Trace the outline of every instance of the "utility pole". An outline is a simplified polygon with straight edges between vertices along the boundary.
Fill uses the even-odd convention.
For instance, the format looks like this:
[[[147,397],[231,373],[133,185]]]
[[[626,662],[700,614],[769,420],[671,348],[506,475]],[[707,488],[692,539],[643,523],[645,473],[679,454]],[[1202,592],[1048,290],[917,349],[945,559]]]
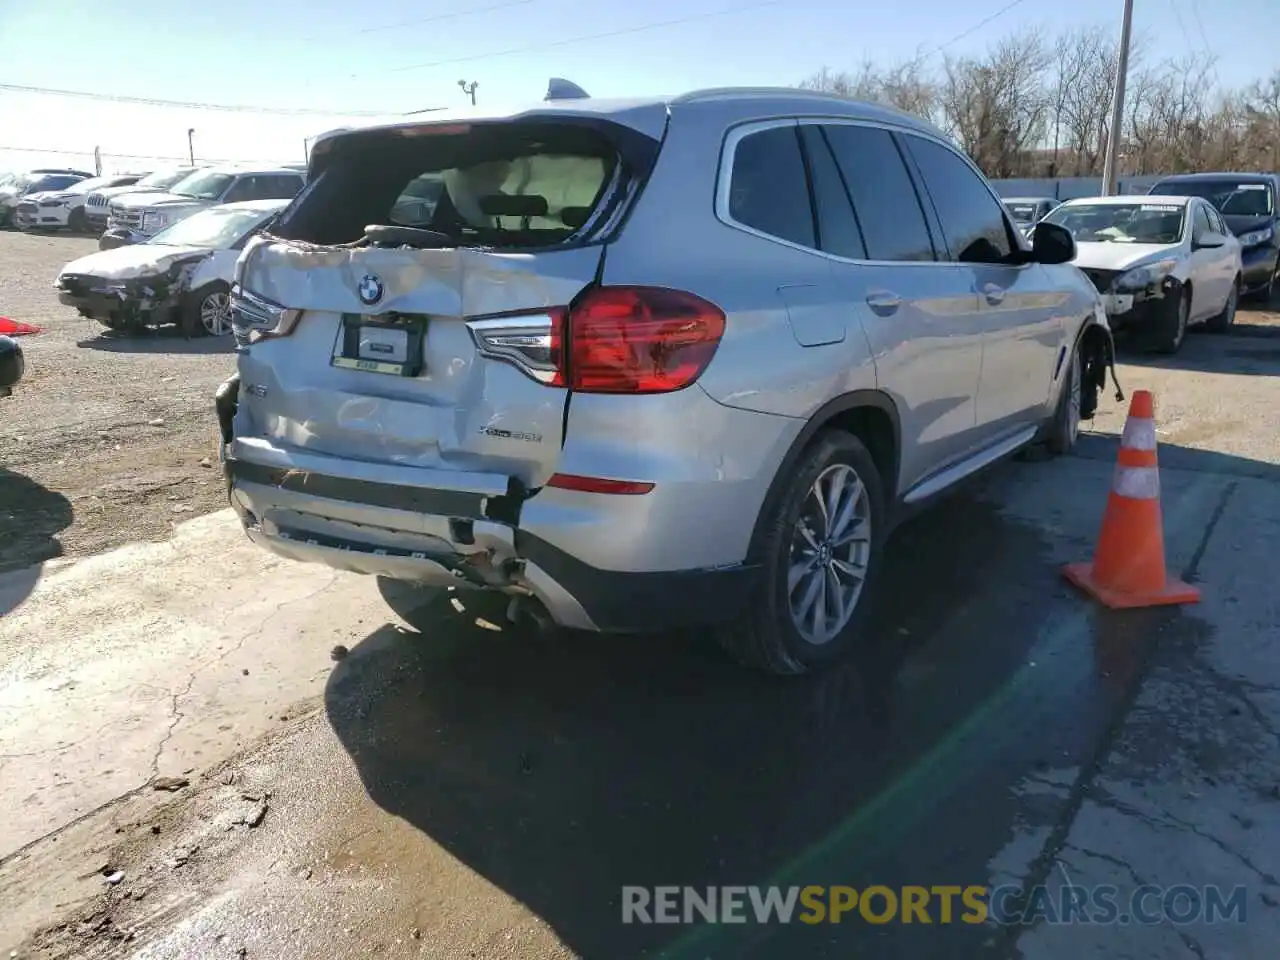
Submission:
[[[1117,165],[1122,135],[1126,83],[1130,49],[1131,30],[1133,9],[1133,0],[1124,0],[1123,16],[1120,42],[1117,60],[1117,73],[1114,90],[1110,128],[1104,162],[1102,192],[1103,197],[1113,195],[1117,192],[1117,182],[1118,176]]]
[[[472,107],[476,105],[476,89],[478,85],[478,81],[472,81],[469,83],[464,79],[459,79],[458,84],[465,96],[469,96]]]
[[[187,132],[189,152],[189,162],[191,166],[195,167],[194,159],[193,136],[195,131],[194,128],[189,128]]]

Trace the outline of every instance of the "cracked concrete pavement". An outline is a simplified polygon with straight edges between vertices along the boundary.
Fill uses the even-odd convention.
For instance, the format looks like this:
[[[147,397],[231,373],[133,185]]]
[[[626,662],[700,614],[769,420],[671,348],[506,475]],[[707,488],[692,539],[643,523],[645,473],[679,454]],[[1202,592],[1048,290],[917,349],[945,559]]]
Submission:
[[[1280,527],[1280,357],[1268,338],[1192,338],[1176,362],[1123,364],[1123,385],[1157,389],[1166,545],[1171,568],[1201,582],[1205,601],[1182,609],[1106,614],[1062,583],[1057,566],[1090,555],[1124,416],[1108,404],[1073,458],[1008,465],[901,529],[887,559],[888,600],[864,659],[822,677],[782,686],[742,675],[695,637],[539,638],[482,630],[446,609],[427,637],[391,624],[371,582],[276,560],[250,547],[225,512],[187,523],[172,540],[44,569],[34,593],[0,622],[0,780],[11,816],[0,831],[0,948],[31,957],[265,957],[596,958],[665,957],[669,960],[817,957],[1186,960],[1269,958],[1280,939],[1280,654],[1272,553]],[[1115,885],[1124,897],[1143,883],[1247,886],[1247,923],[1003,928],[925,925],[678,929],[620,925],[617,904],[621,884],[837,883]],[[145,788],[152,776],[190,772],[191,787],[173,796]],[[269,815],[253,830],[243,824],[245,798],[271,793]],[[127,877],[106,891],[95,868],[109,862]],[[61,917],[71,926],[30,940],[35,927]],[[340,641],[351,653],[335,666],[328,649]]]
[[[84,817],[145,786],[155,776],[181,774],[212,763],[249,744],[287,716],[290,705],[315,700],[330,667],[328,650],[363,620],[378,624],[386,618],[371,581],[286,563],[249,545],[226,511],[186,522],[165,542],[134,545],[77,562],[47,564],[33,594],[0,619],[0,780],[5,786],[7,816],[0,824],[0,860],[79,817]],[[28,582],[22,572],[0,576],[0,599],[9,581]]]

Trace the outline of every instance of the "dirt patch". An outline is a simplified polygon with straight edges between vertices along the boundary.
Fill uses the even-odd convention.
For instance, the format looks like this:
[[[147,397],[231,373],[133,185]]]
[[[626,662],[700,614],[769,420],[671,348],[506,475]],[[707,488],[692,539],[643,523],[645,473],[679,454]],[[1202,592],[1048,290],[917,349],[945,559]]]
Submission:
[[[226,495],[217,468],[212,398],[215,388],[234,368],[231,343],[210,339],[188,340],[167,331],[141,337],[116,337],[57,301],[51,285],[61,266],[96,250],[96,241],[87,238],[32,235],[0,232],[0,314],[39,325],[44,332],[23,339],[28,374],[12,396],[0,403],[0,573],[61,556],[75,557],[95,553],[131,541],[164,539],[177,522],[226,506]]]

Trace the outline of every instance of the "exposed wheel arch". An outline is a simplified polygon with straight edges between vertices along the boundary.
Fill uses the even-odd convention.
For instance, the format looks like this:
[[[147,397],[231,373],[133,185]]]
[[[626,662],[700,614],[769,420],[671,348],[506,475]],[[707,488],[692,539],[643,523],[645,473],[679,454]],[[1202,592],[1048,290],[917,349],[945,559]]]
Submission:
[[[784,455],[755,520],[748,549],[747,562],[755,562],[759,557],[767,519],[780,497],[785,495],[789,478],[805,452],[824,429],[842,430],[858,436],[867,447],[884,482],[887,504],[897,500],[901,442],[901,428],[899,415],[893,400],[886,394],[877,390],[855,390],[828,401],[811,416]]]

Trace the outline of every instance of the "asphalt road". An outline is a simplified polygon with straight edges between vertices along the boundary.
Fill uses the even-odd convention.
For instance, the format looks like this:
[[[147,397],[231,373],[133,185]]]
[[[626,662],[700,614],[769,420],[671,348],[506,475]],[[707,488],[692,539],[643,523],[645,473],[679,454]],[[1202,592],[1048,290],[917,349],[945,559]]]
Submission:
[[[130,935],[144,957],[397,957],[628,958],[965,957],[1018,955],[1017,933],[971,924],[624,925],[619,918],[623,885],[938,885],[1044,881],[1093,777],[1107,759],[1153,656],[1206,642],[1226,623],[1224,592],[1248,580],[1257,556],[1220,548],[1253,537],[1259,504],[1276,504],[1280,465],[1276,407],[1280,330],[1246,327],[1232,337],[1193,336],[1175,361],[1123,363],[1122,385],[1157,390],[1166,544],[1171,568],[1221,595],[1202,609],[1101,613],[1059,579],[1059,564],[1088,558],[1107,493],[1123,411],[1109,402],[1075,457],[1004,465],[901,529],[890,546],[879,624],[858,661],[819,677],[779,683],[739,671],[696,634],[617,639],[564,635],[536,637],[486,628],[441,599],[437,627],[422,636],[370,614],[370,584],[304,568],[251,568],[228,543],[224,514],[200,519],[185,548],[127,560],[180,587],[152,602],[130,630],[87,645],[101,674],[144,661],[176,637],[217,646],[195,669],[165,665],[130,682],[156,691],[152,713],[129,704],[136,735],[154,731],[131,762],[112,754],[109,733],[51,745],[39,758],[8,757],[0,771],[6,784],[37,778],[74,755],[82,765],[76,782],[31,793],[48,825],[76,821],[49,836],[34,825],[7,845],[0,866],[1,914],[21,918],[23,937],[43,911],[90,896],[74,923],[21,948],[34,956],[97,956]],[[53,573],[0,632],[0,652],[25,622],[56,624],[1,667],[0,706],[36,708],[39,695],[86,668],[42,652],[74,634],[107,629],[80,610],[75,565]],[[152,791],[112,789],[73,815],[64,802],[103,770],[140,784],[156,773],[189,773],[192,784],[159,806]],[[324,692],[263,742],[264,715],[306,697],[287,667],[304,663]],[[217,597],[236,601],[281,576],[288,595],[229,624]],[[1230,594],[1232,624],[1258,628],[1275,615],[1266,596]],[[123,869],[126,880],[104,893],[97,866]],[[121,706],[99,700],[96,721],[109,728]],[[77,707],[49,700],[44,723]],[[322,668],[335,637],[350,653]],[[243,822],[260,802],[268,811],[254,827]],[[272,673],[263,681],[254,658],[260,648]]]

